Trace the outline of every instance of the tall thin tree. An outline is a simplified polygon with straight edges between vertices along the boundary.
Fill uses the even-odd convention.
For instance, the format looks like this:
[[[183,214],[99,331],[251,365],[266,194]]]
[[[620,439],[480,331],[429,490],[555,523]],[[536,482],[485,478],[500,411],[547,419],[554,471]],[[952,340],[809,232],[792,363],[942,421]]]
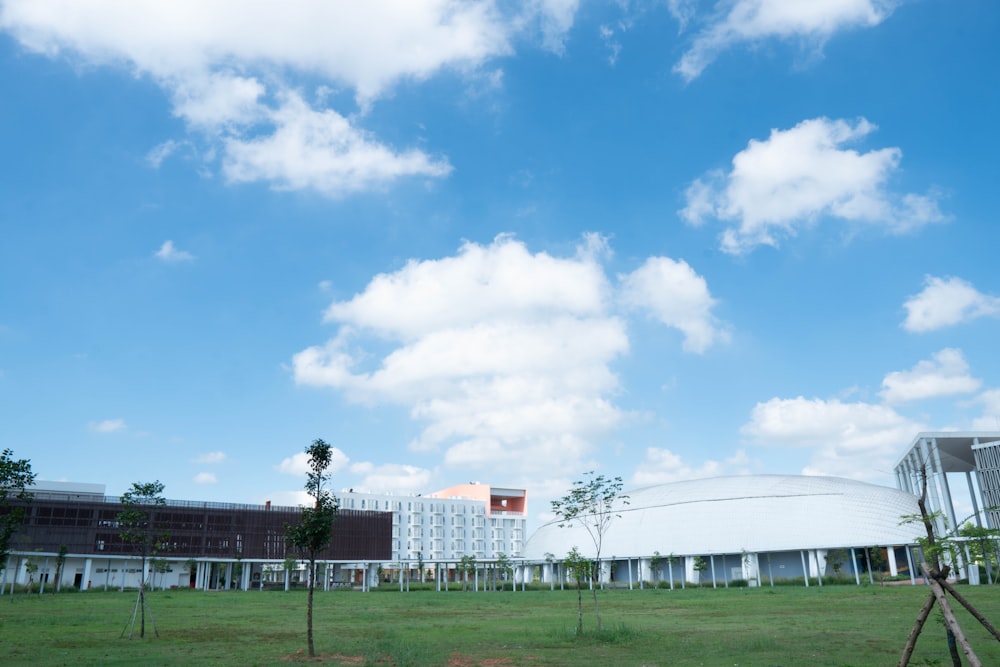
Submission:
[[[623,482],[621,477],[608,478],[590,471],[585,474],[586,480],[575,481],[571,490],[563,498],[551,502],[552,511],[561,519],[559,526],[564,527],[576,524],[582,525],[590,536],[595,548],[592,572],[592,586],[598,630],[603,629],[597,594],[597,588],[603,580],[601,576],[601,554],[604,538],[614,519],[619,517],[618,508],[629,505],[629,496],[621,494]]]
[[[332,463],[333,448],[321,439],[316,439],[305,451],[308,456],[308,468],[305,489],[313,502],[312,507],[304,507],[299,523],[286,529],[286,537],[289,544],[300,551],[308,562],[307,642],[309,657],[315,657],[313,630],[313,605],[316,571],[316,560],[321,551],[330,543],[333,523],[337,517],[339,509],[337,498],[325,487],[331,476],[326,472]]]
[[[162,495],[165,485],[158,480],[146,483],[134,482],[130,490],[123,494],[120,499],[124,509],[116,515],[122,541],[130,545],[139,553],[141,561],[139,591],[131,622],[123,629],[122,637],[128,632],[130,639],[134,628],[135,617],[138,610],[140,617],[140,638],[144,638],[146,613],[148,608],[145,593],[147,561],[164,547],[168,539],[168,534],[156,530],[155,508],[163,506],[167,503]],[[154,633],[158,636],[154,620],[153,625]]]
[[[6,569],[11,541],[15,533],[24,521],[26,513],[22,504],[30,501],[32,496],[26,489],[34,483],[35,476],[27,459],[15,459],[12,449],[4,449],[0,454],[0,570]],[[10,507],[10,500],[20,503]]]

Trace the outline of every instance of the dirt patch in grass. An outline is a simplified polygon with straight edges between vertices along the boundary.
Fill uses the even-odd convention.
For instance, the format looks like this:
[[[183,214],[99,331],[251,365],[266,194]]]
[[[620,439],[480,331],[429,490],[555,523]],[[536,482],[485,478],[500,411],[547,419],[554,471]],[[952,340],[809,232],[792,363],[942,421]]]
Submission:
[[[320,654],[312,658],[307,657],[305,650],[301,649],[294,653],[284,657],[283,661],[294,662],[325,663],[330,663],[338,665],[363,665],[366,659],[362,656],[355,656],[340,654]]]
[[[476,659],[470,658],[459,653],[452,653],[447,663],[447,667],[506,667],[516,664],[509,659],[505,658],[490,658]],[[525,664],[521,661],[519,664]]]

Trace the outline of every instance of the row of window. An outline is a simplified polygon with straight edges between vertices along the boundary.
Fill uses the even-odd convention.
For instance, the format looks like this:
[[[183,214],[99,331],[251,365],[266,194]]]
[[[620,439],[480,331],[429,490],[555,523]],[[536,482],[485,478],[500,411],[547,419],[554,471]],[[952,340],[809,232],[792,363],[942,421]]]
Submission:
[[[425,512],[425,505],[428,512],[443,514],[448,511],[454,514],[485,514],[485,506],[471,506],[467,504],[459,504],[429,503],[408,501],[406,505],[406,512]],[[346,508],[379,511],[402,511],[402,501],[396,501],[349,497],[342,500],[342,506]]]

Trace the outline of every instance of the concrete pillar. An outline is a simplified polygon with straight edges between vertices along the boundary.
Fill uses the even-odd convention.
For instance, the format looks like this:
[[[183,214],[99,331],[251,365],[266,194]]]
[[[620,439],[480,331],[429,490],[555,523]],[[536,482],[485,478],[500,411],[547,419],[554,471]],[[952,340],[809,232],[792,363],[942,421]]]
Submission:
[[[90,586],[90,582],[92,569],[93,559],[89,557],[85,559],[83,572],[80,585],[80,590],[88,590]]]
[[[891,546],[887,546],[887,559],[889,567],[890,572],[890,576],[894,577],[898,575],[898,568],[896,560],[896,556],[895,547]]]

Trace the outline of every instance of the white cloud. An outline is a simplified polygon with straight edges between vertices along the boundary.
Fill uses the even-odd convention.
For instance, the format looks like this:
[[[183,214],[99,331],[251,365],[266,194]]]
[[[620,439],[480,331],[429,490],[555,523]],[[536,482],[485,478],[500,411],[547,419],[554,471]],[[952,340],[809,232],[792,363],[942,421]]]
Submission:
[[[91,430],[101,433],[110,433],[122,431],[127,428],[126,424],[123,419],[109,419],[104,421],[90,423]]]
[[[604,238],[588,234],[574,257],[564,258],[528,251],[524,244],[503,235],[487,246],[466,242],[455,256],[435,260],[411,261],[396,272],[376,276],[354,298],[334,302],[326,311],[326,320],[338,324],[337,334],[324,345],[311,347],[295,355],[292,366],[298,383],[336,388],[353,400],[404,405],[424,428],[410,445],[416,452],[443,449],[445,466],[509,475],[580,469],[599,438],[613,430],[626,415],[612,402],[619,382],[610,365],[629,350],[625,322],[613,315],[615,293],[598,259],[610,253]],[[685,264],[659,258],[666,269],[649,280],[674,291],[674,300],[650,300],[646,283],[636,277],[632,300],[652,309],[670,325],[683,329],[691,346],[707,345],[717,334],[707,310],[710,300],[702,280]]]
[[[305,490],[279,490],[267,494],[261,498],[260,503],[264,504],[268,502],[275,506],[298,507],[296,506],[307,507],[312,506],[315,501]]]
[[[174,140],[168,140],[156,146],[147,153],[146,158],[147,163],[155,169],[159,168],[163,162],[167,158],[175,152],[181,144]]]
[[[362,480],[353,488],[357,491],[375,493],[391,492],[396,493],[415,493],[428,491],[433,475],[430,470],[410,465],[398,464],[386,464],[376,466],[368,461],[350,465],[350,472],[362,476]]]
[[[321,0],[304,0],[297,3],[177,0],[171,2],[99,0],[82,3],[45,3],[32,0],[8,0],[0,8],[0,26],[30,51],[87,65],[125,67],[138,76],[148,76],[168,93],[175,115],[183,119],[196,136],[214,145],[223,144],[223,170],[231,182],[264,180],[282,188],[313,188],[334,196],[411,175],[442,177],[450,170],[445,159],[432,159],[418,150],[394,150],[356,126],[360,119],[326,108],[326,96],[319,95],[315,107],[305,103],[295,91],[299,81],[321,79],[320,89],[347,87],[363,112],[401,81],[421,81],[445,70],[478,77],[488,60],[512,53],[511,36],[537,20],[545,45],[557,51],[572,23],[578,0],[535,0],[529,8],[499,7],[491,0],[372,0],[361,3],[332,3]],[[177,145],[164,142],[146,157],[156,167]]]
[[[971,426],[971,430],[984,431],[1000,431],[1000,389],[990,389],[979,394],[974,401],[983,405],[983,414],[974,420]]]
[[[205,464],[217,464],[225,462],[227,459],[227,455],[221,451],[214,451],[202,454],[193,459],[194,463]]]
[[[172,240],[166,240],[154,254],[154,256],[163,261],[168,263],[185,262],[189,262],[195,259],[191,253],[176,248]]]
[[[902,327],[908,331],[919,333],[927,332],[989,316],[1000,316],[1000,297],[984,294],[975,289],[973,285],[957,277],[942,277],[926,276],[924,290],[907,300],[904,305],[907,315]]]
[[[911,441],[914,433],[927,428],[901,415],[888,406],[859,402],[847,403],[836,400],[808,399],[800,397],[792,399],[773,398],[754,407],[750,420],[740,431],[758,445],[803,448],[812,450],[811,462],[800,471],[804,474],[824,474],[871,480],[889,478],[901,447]]]
[[[305,451],[294,454],[293,456],[284,458],[278,465],[274,466],[275,470],[281,473],[299,476],[303,476],[310,471],[309,464],[309,456]],[[349,457],[342,451],[335,447],[331,447],[331,463],[326,473],[333,474],[344,468],[349,463]]]
[[[217,478],[215,474],[210,472],[200,472],[194,476],[193,481],[198,484],[212,484],[217,483]]]
[[[525,4],[525,18],[529,20],[534,19],[538,21],[542,37],[542,45],[547,49],[560,55],[564,52],[566,35],[573,25],[576,13],[579,7],[579,0],[529,0]]]
[[[648,447],[644,460],[633,474],[630,483],[636,486],[643,486],[695,479],[737,474],[749,474],[751,470],[751,461],[744,450],[739,450],[731,457],[722,461],[706,460],[699,467],[694,467],[684,462],[680,456],[666,448]]]
[[[723,232],[721,246],[724,251],[735,254],[745,253],[760,245],[777,246],[781,236],[794,236],[800,228],[816,223],[820,218],[832,218],[851,223],[865,223],[882,227],[893,233],[907,232],[926,224],[946,220],[932,195],[895,194],[886,187],[890,177],[898,171],[901,153],[899,148],[884,148],[862,153],[844,146],[864,138],[877,128],[862,117],[852,125],[849,121],[818,118],[804,121],[789,130],[773,129],[765,141],[751,140],[746,149],[734,156],[730,173],[714,172],[694,181],[686,190],[686,207],[679,212],[689,224],[700,225],[710,218],[734,224]]]
[[[457,256],[438,260],[412,261],[395,273],[376,276],[362,293],[347,301],[336,302],[327,310],[326,319],[340,324],[339,334],[324,346],[310,348],[294,356],[295,378],[301,383],[338,388],[354,399],[407,405],[413,418],[427,425],[411,446],[420,452],[446,447],[445,464],[470,469],[543,470],[554,464],[579,465],[596,437],[614,427],[623,415],[608,399],[618,383],[608,364],[628,349],[624,323],[608,314],[610,289],[602,268],[591,258],[558,259],[544,253],[530,254],[522,243],[501,236],[489,246],[466,243]],[[352,345],[364,334],[397,346],[377,361]]]
[[[683,346],[686,351],[700,353],[705,351],[715,343],[729,341],[728,331],[710,312],[717,302],[711,297],[705,279],[697,274],[686,262],[663,257],[651,257],[636,271],[621,277],[621,299],[626,306],[646,310],[667,326],[680,330],[686,336]]]
[[[335,196],[376,188],[403,176],[441,177],[450,173],[451,167],[446,160],[433,160],[421,151],[395,152],[352,125],[346,118],[331,110],[315,111],[299,95],[287,94],[279,108],[269,114],[276,129],[272,134],[253,138],[231,137],[224,141],[223,173],[230,183],[267,181],[279,189],[312,189],[328,195]]]
[[[714,12],[708,16],[704,26],[695,36],[690,47],[673,69],[687,81],[697,78],[721,52],[737,44],[753,43],[772,38],[793,40],[810,45],[817,53],[834,33],[847,29],[872,27],[879,24],[891,14],[899,0],[729,0],[717,2]],[[682,29],[697,16],[692,0],[669,0],[670,12],[680,21]]]
[[[896,371],[888,373],[883,380],[880,394],[887,403],[897,404],[917,400],[952,395],[974,393],[981,385],[981,381],[968,375],[969,367],[960,350],[946,347],[934,355],[932,360],[922,360],[910,371]]]

